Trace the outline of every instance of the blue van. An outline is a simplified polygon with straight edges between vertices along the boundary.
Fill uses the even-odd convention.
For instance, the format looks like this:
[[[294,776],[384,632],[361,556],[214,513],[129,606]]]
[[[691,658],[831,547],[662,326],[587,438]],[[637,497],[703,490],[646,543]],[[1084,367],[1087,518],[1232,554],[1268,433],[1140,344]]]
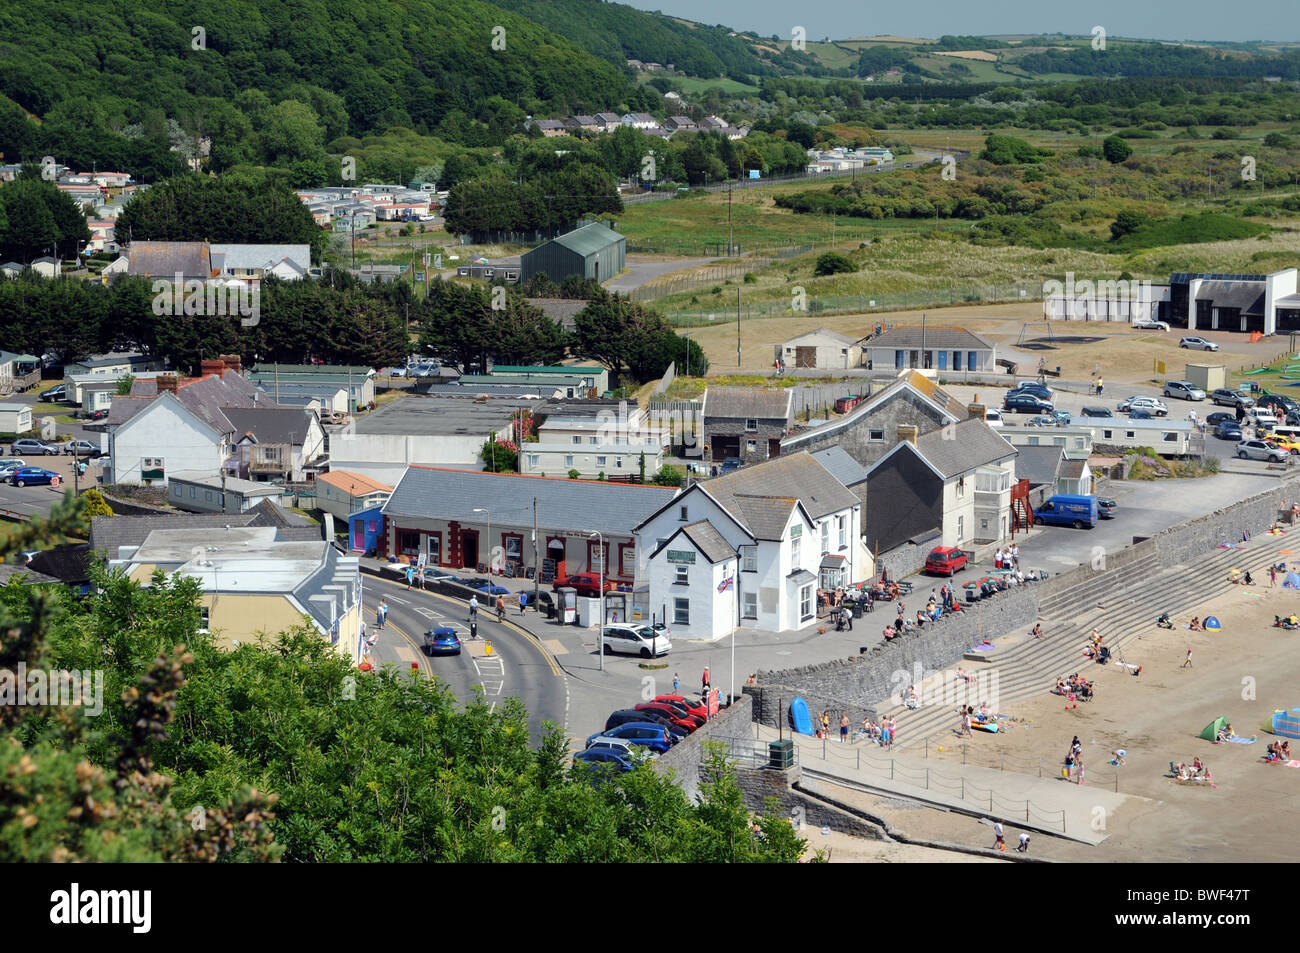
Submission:
[[[1093,527],[1099,517],[1097,497],[1089,495],[1054,495],[1044,502],[1035,512],[1035,520],[1048,525],[1071,526],[1075,528]]]

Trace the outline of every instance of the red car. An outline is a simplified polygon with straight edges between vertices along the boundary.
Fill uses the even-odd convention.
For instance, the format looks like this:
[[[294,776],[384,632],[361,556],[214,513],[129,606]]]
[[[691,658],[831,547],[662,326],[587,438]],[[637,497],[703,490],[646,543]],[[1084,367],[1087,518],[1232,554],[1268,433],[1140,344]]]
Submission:
[[[576,589],[579,596],[594,597],[599,596],[601,589],[601,579],[599,574],[587,572],[573,574],[569,576],[556,579],[552,588],[557,590],[563,587],[570,587]],[[604,578],[604,592],[613,591],[616,587],[614,582],[608,578]]]
[[[658,695],[652,700],[657,703],[667,703],[696,717],[701,718],[712,717],[718,715],[718,704],[716,694],[711,693],[707,708],[703,699],[689,698],[678,695]]]
[[[656,712],[665,717],[674,725],[687,731],[693,732],[704,724],[704,719],[691,714],[686,713],[683,709],[679,709],[670,704],[662,702],[646,702],[635,705],[635,710]]]
[[[926,560],[925,571],[932,574],[952,576],[958,571],[966,567],[969,558],[955,547],[938,547],[931,551]]]

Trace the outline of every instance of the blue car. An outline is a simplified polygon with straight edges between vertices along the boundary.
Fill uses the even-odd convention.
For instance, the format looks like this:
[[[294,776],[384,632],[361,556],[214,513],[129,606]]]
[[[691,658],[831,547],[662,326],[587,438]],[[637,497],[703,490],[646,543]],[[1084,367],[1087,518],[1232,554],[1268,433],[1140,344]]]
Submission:
[[[461,642],[454,629],[446,627],[439,627],[426,631],[424,639],[424,647],[427,655],[460,655],[462,648]]]
[[[8,482],[15,486],[20,487],[31,485],[49,485],[62,479],[59,473],[36,467],[23,467],[12,472],[8,478]]]
[[[1243,437],[1240,424],[1235,421],[1224,421],[1218,425],[1215,431],[1215,437],[1221,440],[1225,440],[1237,442],[1241,441]]]
[[[606,738],[622,739],[634,745],[645,747],[655,752],[663,753],[669,750],[675,742],[674,738],[663,725],[649,722],[629,722],[610,730],[591,735],[586,742],[588,748],[599,739]]]
[[[510,594],[510,590],[504,587],[488,583],[474,587],[476,591],[484,593],[490,596],[502,595],[506,595]]]
[[[631,760],[615,750],[606,748],[599,748],[579,752],[574,755],[574,767],[576,771],[581,766],[595,774],[612,769],[616,773],[622,773],[632,771],[635,767]]]

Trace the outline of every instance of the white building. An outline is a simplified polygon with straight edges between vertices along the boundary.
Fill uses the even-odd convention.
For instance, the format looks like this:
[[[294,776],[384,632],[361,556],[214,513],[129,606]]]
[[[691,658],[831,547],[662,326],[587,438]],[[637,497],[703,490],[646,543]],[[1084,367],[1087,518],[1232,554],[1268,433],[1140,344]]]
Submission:
[[[104,474],[105,483],[166,484],[168,471],[197,471],[216,474],[230,453],[229,436],[188,408],[174,393],[164,392],[147,401],[146,405],[119,425],[112,427],[114,414],[122,412],[143,398],[117,398],[110,413],[109,452],[112,461],[111,471]]]
[[[551,414],[538,429],[538,441],[520,444],[519,470],[522,474],[564,476],[575,470],[584,479],[640,477],[643,456],[646,479],[652,478],[662,466],[670,438],[666,428],[646,426],[642,414],[635,407],[631,414],[585,415]]]

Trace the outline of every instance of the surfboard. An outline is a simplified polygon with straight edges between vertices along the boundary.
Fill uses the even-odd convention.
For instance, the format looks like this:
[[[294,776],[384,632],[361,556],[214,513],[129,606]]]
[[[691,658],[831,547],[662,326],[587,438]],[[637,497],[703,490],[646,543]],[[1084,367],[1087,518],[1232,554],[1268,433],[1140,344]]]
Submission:
[[[791,703],[791,718],[796,732],[810,736],[814,734],[811,717],[805,700],[800,697],[795,697]]]

